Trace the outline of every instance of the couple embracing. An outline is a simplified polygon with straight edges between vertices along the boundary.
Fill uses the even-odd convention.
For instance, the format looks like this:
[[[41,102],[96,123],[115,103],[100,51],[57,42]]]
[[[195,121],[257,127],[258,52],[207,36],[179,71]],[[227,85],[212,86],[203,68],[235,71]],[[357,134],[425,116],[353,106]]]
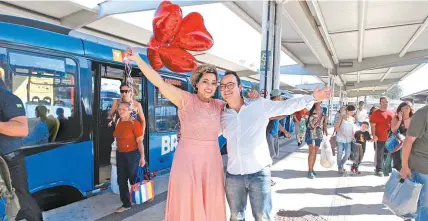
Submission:
[[[165,217],[165,221],[226,221],[225,194],[230,208],[232,221],[245,219],[245,211],[248,195],[255,221],[271,220],[272,201],[271,196],[271,159],[265,133],[270,117],[289,115],[304,108],[310,109],[314,102],[328,99],[330,95],[330,89],[315,90],[313,96],[305,96],[284,101],[273,101],[261,98],[249,99],[241,97],[242,86],[238,75],[234,72],[227,72],[219,84],[221,95],[226,102],[212,98],[218,86],[219,80],[216,68],[210,65],[202,65],[195,70],[191,77],[191,82],[197,94],[189,93],[163,81],[162,77],[145,62],[141,58],[135,50],[129,48],[126,54],[129,59],[135,62],[148,80],[159,89],[163,96],[177,106],[181,129],[181,135],[171,168]],[[225,181],[222,160],[218,146],[218,136],[221,132],[227,140],[228,162]]]

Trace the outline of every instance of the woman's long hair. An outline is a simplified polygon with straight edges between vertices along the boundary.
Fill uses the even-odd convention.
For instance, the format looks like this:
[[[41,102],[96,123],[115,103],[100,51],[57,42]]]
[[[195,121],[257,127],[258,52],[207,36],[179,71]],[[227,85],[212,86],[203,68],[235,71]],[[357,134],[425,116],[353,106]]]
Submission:
[[[309,112],[308,119],[306,123],[306,124],[307,129],[310,121],[311,116],[314,114],[316,107],[317,103],[315,103],[312,107]]]
[[[414,109],[412,104],[408,101],[405,101],[401,103],[398,107],[396,113],[397,115],[400,112],[403,107],[408,106],[410,107],[410,110],[409,117],[412,117],[414,113]]]

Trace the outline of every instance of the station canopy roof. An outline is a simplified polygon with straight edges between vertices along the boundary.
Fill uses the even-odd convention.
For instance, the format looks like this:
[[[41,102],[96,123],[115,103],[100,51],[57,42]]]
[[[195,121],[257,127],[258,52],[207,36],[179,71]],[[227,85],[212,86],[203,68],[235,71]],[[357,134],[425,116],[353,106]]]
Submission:
[[[282,51],[296,62],[281,67],[281,74],[296,75],[311,75],[316,76],[325,83],[328,81],[328,69],[335,69],[335,82],[346,90],[348,97],[380,94],[419,69],[428,59],[428,31],[426,27],[428,23],[428,1],[422,1],[320,1],[285,1],[281,15],[282,25]],[[9,1],[0,3],[0,13],[37,19],[69,27],[80,33],[84,33],[132,46],[145,46],[151,35],[151,31],[136,24],[132,24],[113,14],[124,12],[137,12],[154,10],[161,1],[132,1],[75,0],[71,1]],[[257,31],[261,32],[263,9],[263,1],[171,1],[183,7],[187,6],[207,4],[206,7],[212,7],[212,3],[221,3]],[[198,62],[214,64],[223,69],[236,71],[241,76],[258,80],[257,65],[234,62],[208,52],[194,54]],[[283,81],[281,89],[294,89]]]

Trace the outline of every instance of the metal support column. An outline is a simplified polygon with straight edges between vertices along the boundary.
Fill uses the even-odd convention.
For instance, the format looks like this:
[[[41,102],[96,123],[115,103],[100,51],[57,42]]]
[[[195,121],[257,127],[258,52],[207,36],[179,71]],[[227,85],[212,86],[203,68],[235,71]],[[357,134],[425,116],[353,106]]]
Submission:
[[[340,86],[339,89],[339,106],[340,108],[343,104],[342,103],[342,98],[343,94],[342,90],[342,86]]]
[[[274,51],[274,37],[275,31],[274,27],[275,17],[276,3],[271,1],[264,1],[263,4],[262,30],[262,45],[261,50],[260,71],[260,89],[269,92],[261,95],[265,97],[272,89],[273,83],[272,85],[273,65],[273,56],[272,52]]]
[[[330,68],[328,71],[329,80],[328,81],[328,87],[330,87],[332,91],[332,95],[329,100],[328,102],[327,117],[327,122],[329,122],[330,116],[332,112],[334,97],[335,90],[334,92],[335,84],[335,80],[333,74],[332,76],[332,71]]]
[[[283,6],[280,2],[275,4],[274,25],[274,45],[273,64],[273,68],[272,89],[279,89],[280,85],[280,66],[281,46],[281,42],[282,18],[281,20],[282,14]]]

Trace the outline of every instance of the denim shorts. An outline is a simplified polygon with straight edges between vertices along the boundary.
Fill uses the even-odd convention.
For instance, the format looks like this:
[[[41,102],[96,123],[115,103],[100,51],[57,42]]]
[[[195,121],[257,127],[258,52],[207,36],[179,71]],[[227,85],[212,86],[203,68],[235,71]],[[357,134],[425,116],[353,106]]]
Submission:
[[[309,134],[308,131],[308,129],[305,136],[305,140],[306,144],[311,145],[311,144],[316,146],[320,147],[322,140],[323,139],[311,139]]]

